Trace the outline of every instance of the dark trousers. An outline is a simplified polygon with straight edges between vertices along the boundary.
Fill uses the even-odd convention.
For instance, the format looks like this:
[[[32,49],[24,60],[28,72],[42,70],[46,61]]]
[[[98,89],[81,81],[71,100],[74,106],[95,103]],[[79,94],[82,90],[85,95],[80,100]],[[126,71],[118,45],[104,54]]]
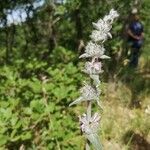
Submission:
[[[140,49],[135,48],[131,48],[130,61],[129,65],[132,67],[136,68],[138,65],[139,58],[140,54]]]

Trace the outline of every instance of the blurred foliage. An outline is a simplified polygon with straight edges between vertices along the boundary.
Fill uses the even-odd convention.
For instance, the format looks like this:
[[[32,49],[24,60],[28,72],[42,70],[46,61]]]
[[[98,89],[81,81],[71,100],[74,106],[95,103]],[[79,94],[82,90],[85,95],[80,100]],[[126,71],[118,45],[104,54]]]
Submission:
[[[55,51],[60,51],[62,55],[59,55],[59,53],[54,53],[50,56],[52,63],[54,60],[54,64],[49,65],[45,62],[41,61],[33,60],[26,62],[17,62],[12,66],[4,66],[0,68],[0,78],[1,82],[0,91],[0,107],[1,105],[0,112],[1,113],[0,120],[0,147],[7,149],[19,149],[22,144],[27,148],[37,148],[41,149],[45,148],[52,149],[58,149],[55,147],[60,147],[64,149],[68,149],[72,147],[72,149],[80,149],[81,144],[74,142],[79,138],[81,138],[77,126],[78,126],[77,122],[72,117],[72,115],[76,116],[72,110],[67,107],[73,98],[74,100],[78,95],[77,91],[82,80],[82,76],[77,66],[74,65],[72,61],[68,62],[73,57],[76,55],[62,47],[58,47]],[[44,83],[42,79],[43,77],[47,77],[47,82]],[[21,71],[17,71],[20,67],[21,64],[22,68]],[[72,139],[73,136],[76,139]],[[39,74],[36,72],[40,72]]]

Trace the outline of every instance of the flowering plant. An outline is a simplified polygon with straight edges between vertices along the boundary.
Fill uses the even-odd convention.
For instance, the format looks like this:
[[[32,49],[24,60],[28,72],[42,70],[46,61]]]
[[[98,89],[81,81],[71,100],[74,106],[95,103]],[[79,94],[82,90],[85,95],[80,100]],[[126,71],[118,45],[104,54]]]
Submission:
[[[90,36],[91,37],[91,41],[89,42],[85,48],[85,53],[80,56],[79,58],[91,58],[91,61],[87,61],[83,70],[83,72],[89,75],[91,80],[91,85],[87,84],[84,85],[80,90],[81,96],[69,105],[71,106],[78,103],[83,102],[87,102],[87,112],[81,116],[79,116],[79,120],[81,125],[81,130],[83,134],[84,134],[88,141],[86,144],[86,150],[90,150],[89,142],[92,144],[95,150],[101,150],[102,148],[101,143],[100,143],[98,134],[100,123],[100,117],[99,113],[94,113],[93,117],[91,108],[92,106],[92,101],[93,103],[96,99],[98,105],[100,106],[99,98],[100,94],[99,85],[100,85],[99,74],[103,73],[101,60],[110,58],[111,57],[105,55],[104,53],[105,53],[104,43],[109,37],[111,38],[112,36],[110,32],[114,19],[118,17],[119,16],[117,12],[118,11],[116,11],[112,9],[103,19],[99,19],[97,23],[93,23],[93,25],[95,29]]]

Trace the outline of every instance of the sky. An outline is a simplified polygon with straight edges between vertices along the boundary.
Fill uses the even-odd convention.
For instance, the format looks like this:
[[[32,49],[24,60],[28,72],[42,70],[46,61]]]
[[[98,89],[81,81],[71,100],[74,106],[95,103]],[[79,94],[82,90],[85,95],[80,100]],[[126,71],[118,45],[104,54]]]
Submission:
[[[12,13],[7,15],[8,25],[13,24],[11,23],[18,24],[25,21],[27,17],[27,16],[24,9],[23,10],[23,6],[22,8],[17,8],[11,12]],[[44,0],[40,0],[42,1],[36,2],[33,4],[34,8],[36,8],[42,6],[44,4]],[[32,14],[29,15],[32,16]]]

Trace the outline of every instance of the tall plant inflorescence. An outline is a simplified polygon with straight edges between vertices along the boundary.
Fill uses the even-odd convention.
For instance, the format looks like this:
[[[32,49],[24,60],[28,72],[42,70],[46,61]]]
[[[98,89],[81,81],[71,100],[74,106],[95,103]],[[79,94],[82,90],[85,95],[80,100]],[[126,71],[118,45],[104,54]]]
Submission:
[[[85,48],[85,53],[80,56],[79,58],[90,58],[91,61],[87,61],[84,68],[83,72],[89,75],[90,79],[90,85],[89,83],[85,83],[83,87],[82,87],[80,91],[81,95],[80,97],[70,104],[70,106],[84,101],[87,102],[87,112],[81,116],[79,116],[79,120],[81,125],[81,130],[82,132],[85,136],[87,140],[86,146],[86,150],[90,149],[89,143],[91,143],[93,146],[95,150],[101,150],[102,148],[99,138],[98,133],[99,128],[100,124],[100,114],[96,112],[92,116],[92,111],[91,106],[92,108],[92,103],[96,101],[99,106],[100,106],[99,98],[100,94],[100,90],[99,88],[100,84],[99,75],[103,72],[102,67],[102,63],[100,62],[104,59],[108,59],[109,57],[104,54],[105,52],[104,43],[107,39],[112,37],[110,31],[112,27],[112,24],[115,18],[119,16],[117,12],[116,11],[112,9],[103,19],[99,19],[97,23],[93,23],[93,25],[95,29],[90,36],[91,40],[87,45]]]

